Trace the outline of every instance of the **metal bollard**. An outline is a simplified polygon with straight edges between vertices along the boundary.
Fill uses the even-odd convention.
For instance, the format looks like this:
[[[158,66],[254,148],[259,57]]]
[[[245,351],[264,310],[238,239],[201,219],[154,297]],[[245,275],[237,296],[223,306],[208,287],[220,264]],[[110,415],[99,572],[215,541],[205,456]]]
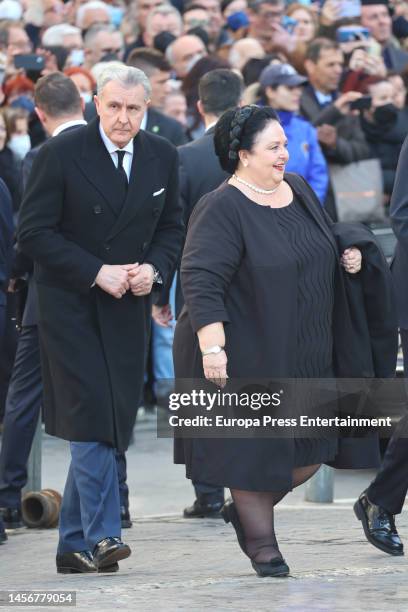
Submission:
[[[322,465],[313,477],[306,482],[305,501],[321,503],[332,503],[334,498],[334,469],[326,465]]]
[[[41,491],[41,464],[42,450],[41,446],[42,444],[42,430],[41,413],[37,423],[37,425],[27,465],[27,482],[22,492],[23,494],[32,491]]]

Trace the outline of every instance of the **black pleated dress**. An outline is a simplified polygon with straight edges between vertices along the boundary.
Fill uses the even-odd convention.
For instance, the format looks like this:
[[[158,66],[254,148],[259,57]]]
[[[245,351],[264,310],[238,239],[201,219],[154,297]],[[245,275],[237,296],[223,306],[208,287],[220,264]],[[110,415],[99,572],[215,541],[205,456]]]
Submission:
[[[298,320],[299,318],[295,378],[320,378],[333,376],[332,365],[333,346],[332,327],[332,320],[334,293],[334,274],[336,261],[327,241],[322,238],[319,230],[313,220],[295,197],[291,205],[273,210],[277,218],[277,224],[287,238],[289,246],[295,255],[298,269]],[[311,465],[332,459],[337,446],[335,440],[295,438],[295,466]]]
[[[292,203],[278,210],[258,205],[233,186],[225,182],[220,188],[204,197],[197,206],[191,218],[181,267],[181,276],[185,305],[177,323],[173,347],[176,378],[203,378],[202,360],[196,333],[202,326],[219,321],[224,321],[229,377],[238,378],[320,378],[333,376],[332,366],[333,352],[332,320],[337,253],[304,202],[295,197]],[[279,491],[292,489],[292,472],[294,467],[334,461],[338,442],[334,439],[259,438],[255,439],[187,439],[175,439],[175,463],[185,463],[187,477],[202,482],[232,488],[257,491]]]

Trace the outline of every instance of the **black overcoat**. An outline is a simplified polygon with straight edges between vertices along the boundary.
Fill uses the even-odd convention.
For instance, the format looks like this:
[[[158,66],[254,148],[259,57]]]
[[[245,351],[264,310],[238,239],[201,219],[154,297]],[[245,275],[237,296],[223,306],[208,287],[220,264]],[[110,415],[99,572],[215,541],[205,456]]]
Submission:
[[[390,215],[393,229],[398,239],[394,257],[391,265],[391,269],[395,285],[399,323],[400,328],[405,330],[408,329],[408,278],[407,274],[408,266],[408,188],[407,180],[408,162],[408,138],[407,136],[402,147],[397,168],[394,187],[391,199],[390,210]]]
[[[39,330],[42,360],[44,389],[43,403],[46,432],[71,441],[103,441],[123,451],[128,445],[141,393],[150,326],[151,296],[137,297],[128,292],[119,300],[92,286],[101,265],[150,262],[157,268],[165,281],[178,257],[183,235],[178,189],[178,161],[176,148],[162,138],[140,131],[134,139],[134,151],[127,197],[121,210],[116,201],[119,193],[116,169],[99,134],[99,119],[86,126],[50,139],[40,150],[34,162],[21,210],[18,234],[21,250],[34,259],[39,309]]]

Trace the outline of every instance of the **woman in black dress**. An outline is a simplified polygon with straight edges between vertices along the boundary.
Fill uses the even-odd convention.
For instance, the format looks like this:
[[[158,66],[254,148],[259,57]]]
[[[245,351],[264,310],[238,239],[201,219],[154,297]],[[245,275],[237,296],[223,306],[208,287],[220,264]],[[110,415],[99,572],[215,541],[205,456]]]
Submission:
[[[335,278],[339,263],[335,244],[317,199],[302,177],[283,174],[288,157],[286,137],[275,112],[267,107],[248,106],[224,114],[216,124],[215,147],[222,167],[233,176],[220,187],[203,198],[192,213],[181,268],[181,276],[185,305],[177,323],[174,342],[175,379],[206,379],[223,388],[228,378],[321,378],[333,376],[333,345],[332,318]],[[292,438],[176,439],[176,462],[185,462],[187,478],[230,488],[232,500],[225,505],[222,512],[225,520],[233,524],[241,547],[260,576],[285,576],[290,571],[279,550],[274,531],[274,506],[286,493],[312,476],[322,463],[336,460],[337,440],[296,440]],[[361,252],[352,247],[342,254],[341,262],[348,273],[357,273],[361,266]]]

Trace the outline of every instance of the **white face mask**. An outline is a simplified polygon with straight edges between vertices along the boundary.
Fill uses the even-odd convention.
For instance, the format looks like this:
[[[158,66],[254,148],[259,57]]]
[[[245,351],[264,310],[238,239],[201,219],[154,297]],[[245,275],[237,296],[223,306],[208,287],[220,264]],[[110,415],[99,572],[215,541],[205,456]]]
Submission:
[[[70,54],[68,61],[69,65],[74,66],[81,66],[84,62],[84,50],[82,49],[73,49]]]
[[[8,141],[8,146],[19,160],[22,160],[31,149],[31,143],[30,138],[28,134],[18,134],[11,136],[9,143]]]
[[[85,104],[92,102],[93,98],[93,97],[92,93],[87,92],[86,92],[79,93]]]

